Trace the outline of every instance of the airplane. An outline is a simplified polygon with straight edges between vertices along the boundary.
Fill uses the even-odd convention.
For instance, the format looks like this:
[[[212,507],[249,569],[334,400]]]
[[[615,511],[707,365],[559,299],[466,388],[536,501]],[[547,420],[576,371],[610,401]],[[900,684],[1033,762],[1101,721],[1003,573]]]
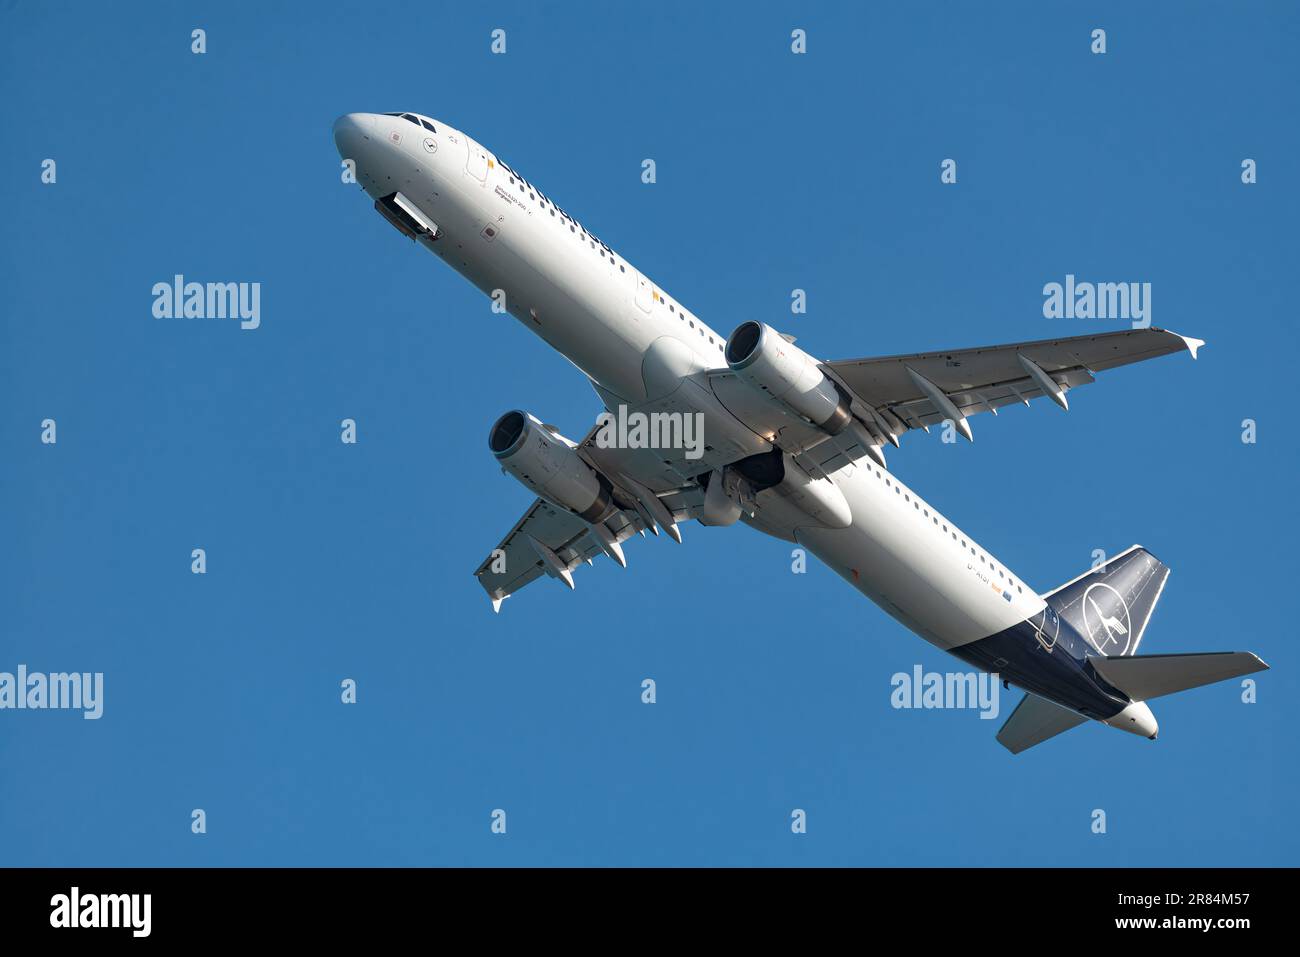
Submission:
[[[679,542],[684,521],[723,527],[739,522],[808,550],[902,624],[936,646],[1026,692],[996,739],[1015,754],[1090,720],[1155,740],[1159,726],[1147,702],[1163,695],[1261,671],[1268,665],[1249,652],[1138,655],[1143,635],[1170,570],[1138,544],[1041,595],[886,468],[884,449],[912,430],[946,426],[972,442],[971,417],[1044,397],[1068,411],[1067,393],[1111,368],[1184,351],[1195,359],[1203,341],[1154,328],[903,355],[828,361],[813,357],[767,323],[748,318],[725,337],[645,275],[499,157],[462,131],[423,114],[406,112],[344,114],[332,126],[337,149],[380,214],[398,231],[451,266],[586,375],[608,415],[658,424],[658,441],[603,441],[600,422],[577,442],[524,410],[508,410],[489,429],[488,446],[502,468],[537,497],[474,573],[497,612],[503,601],[542,576],[574,588],[574,571],[602,554],[626,568],[624,541],[662,530]],[[703,448],[687,448],[674,427],[689,417],[702,424]]]

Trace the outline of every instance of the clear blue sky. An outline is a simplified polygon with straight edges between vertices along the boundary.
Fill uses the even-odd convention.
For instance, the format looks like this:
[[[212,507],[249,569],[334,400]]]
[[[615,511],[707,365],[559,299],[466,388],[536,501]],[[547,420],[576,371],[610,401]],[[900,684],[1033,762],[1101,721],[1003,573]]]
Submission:
[[[0,670],[104,671],[105,715],[0,711],[0,864],[1011,864],[1297,864],[1294,362],[1300,21],[1293,4],[490,4],[398,4],[7,5],[0,17],[0,86],[7,113],[0,171]],[[330,123],[344,111],[418,110],[472,133],[718,330],[763,318],[827,359],[1111,331],[1118,322],[1044,319],[1041,287],[1065,277],[1152,282],[1155,323],[1209,341],[1197,363],[1183,355],[1112,373],[1072,395],[1069,415],[1046,403],[978,419],[974,446],[913,434],[890,466],[1040,591],[1139,541],[1174,569],[1142,648],[1146,653],[1252,649],[1272,665],[1249,706],[1233,682],[1157,701],[1158,744],[1090,725],[1013,759],[993,739],[999,724],[969,711],[895,711],[888,700],[895,671],[960,669],[817,564],[791,575],[789,546],[740,526],[630,543],[626,572],[603,560],[580,572],[576,594],[543,580],[493,613],[470,573],[530,502],[487,453],[486,430],[500,411],[522,406],[578,437],[599,409],[581,375],[432,256],[400,238],[340,176]],[[196,280],[262,282],[261,328],[153,319],[151,287],[178,272]],[[808,290],[808,315],[789,314],[792,288]],[[491,809],[508,811],[507,836],[489,833]],[[792,28],[808,30],[808,54],[789,53]],[[358,704],[339,703],[340,680],[358,681]],[[939,163],[957,159],[958,184],[940,185]],[[1108,30],[1108,53],[1088,52],[1093,27]],[[358,420],[359,443],[339,442],[342,418]],[[494,27],[507,29],[507,55],[488,53]],[[40,444],[42,419],[57,419],[58,445]],[[192,548],[207,549],[208,574],[190,574]],[[790,834],[791,809],[808,811],[808,834]],[[640,703],[642,678],[658,681],[658,704]],[[191,809],[207,811],[208,834],[190,834]],[[1258,161],[1258,185],[1239,182],[1245,157]],[[1108,812],[1108,834],[1090,834],[1092,809]],[[207,29],[208,53],[190,54],[193,28]],[[657,160],[658,184],[640,183],[642,159]],[[1242,419],[1258,420],[1258,444],[1241,443]],[[57,160],[57,184],[40,183],[42,159]]]

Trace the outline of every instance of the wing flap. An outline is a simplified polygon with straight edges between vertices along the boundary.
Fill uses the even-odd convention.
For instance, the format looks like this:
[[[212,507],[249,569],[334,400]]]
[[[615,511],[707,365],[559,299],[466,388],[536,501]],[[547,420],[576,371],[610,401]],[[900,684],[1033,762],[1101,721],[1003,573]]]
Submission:
[[[564,569],[569,571],[605,552],[591,534],[589,526],[578,517],[538,497],[492,553],[480,565],[474,574],[495,605],[546,573],[546,562],[529,540],[534,539],[552,551]],[[604,523],[614,541],[620,544],[635,535],[646,526],[635,513],[619,512]]]

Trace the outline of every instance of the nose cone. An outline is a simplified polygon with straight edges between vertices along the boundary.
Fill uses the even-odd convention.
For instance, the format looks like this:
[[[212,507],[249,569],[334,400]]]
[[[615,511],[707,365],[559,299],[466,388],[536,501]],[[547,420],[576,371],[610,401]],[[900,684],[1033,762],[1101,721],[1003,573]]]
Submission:
[[[1133,702],[1116,715],[1104,722],[1113,727],[1154,740],[1158,734],[1158,724],[1148,705],[1144,702]]]
[[[374,113],[349,113],[338,118],[333,125],[333,134],[336,145],[342,158],[356,158],[366,142],[374,137],[375,123]]]

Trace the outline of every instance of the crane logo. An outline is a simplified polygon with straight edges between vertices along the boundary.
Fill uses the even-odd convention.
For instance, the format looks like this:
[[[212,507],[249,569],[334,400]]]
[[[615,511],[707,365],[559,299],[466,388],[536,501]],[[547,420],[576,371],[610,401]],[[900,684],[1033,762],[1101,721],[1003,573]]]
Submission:
[[[1127,655],[1134,639],[1128,606],[1118,592],[1108,584],[1098,582],[1089,586],[1082,599],[1083,616],[1089,641],[1100,654],[1111,656]]]

